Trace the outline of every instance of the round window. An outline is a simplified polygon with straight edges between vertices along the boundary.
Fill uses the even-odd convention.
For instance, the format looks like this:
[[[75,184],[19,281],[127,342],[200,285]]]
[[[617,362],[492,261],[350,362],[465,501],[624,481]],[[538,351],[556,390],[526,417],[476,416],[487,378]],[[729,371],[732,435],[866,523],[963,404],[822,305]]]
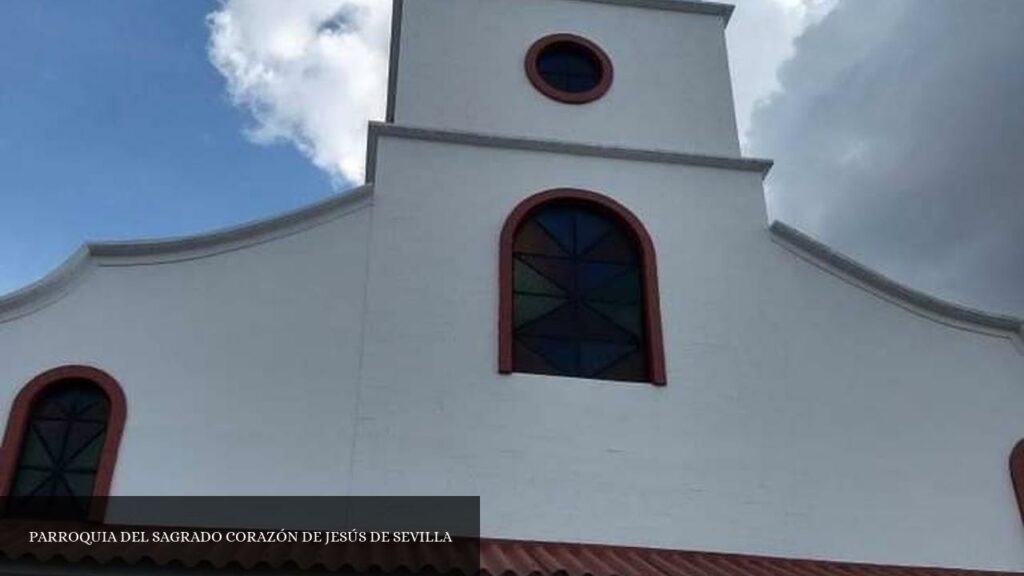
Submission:
[[[551,98],[565,103],[580,104],[593,101],[604,95],[611,85],[613,72],[610,59],[596,44],[584,38],[569,34],[556,34],[541,39],[534,43],[528,52],[525,63],[527,75],[533,85],[541,92]]]

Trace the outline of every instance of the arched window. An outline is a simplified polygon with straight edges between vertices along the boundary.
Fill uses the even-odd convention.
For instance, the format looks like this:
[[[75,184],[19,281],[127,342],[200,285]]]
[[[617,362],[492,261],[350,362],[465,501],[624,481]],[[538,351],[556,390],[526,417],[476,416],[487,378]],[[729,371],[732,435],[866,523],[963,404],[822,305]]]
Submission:
[[[4,515],[18,517],[102,520],[126,413],[124,395],[118,383],[104,371],[84,366],[64,366],[39,375],[26,385],[14,400],[0,454],[0,488],[5,499]]]
[[[662,345],[654,246],[639,220],[619,203],[593,192],[573,189],[555,189],[535,195],[522,202],[508,218],[502,232],[500,253],[499,372],[523,372],[610,380],[643,381],[663,385],[666,381]]]

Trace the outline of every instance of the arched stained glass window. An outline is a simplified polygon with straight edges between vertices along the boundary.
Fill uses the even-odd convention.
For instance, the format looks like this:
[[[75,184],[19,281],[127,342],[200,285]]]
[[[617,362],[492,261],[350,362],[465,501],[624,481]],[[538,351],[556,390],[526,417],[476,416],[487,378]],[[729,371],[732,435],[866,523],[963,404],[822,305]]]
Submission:
[[[645,233],[646,246],[638,237],[635,218],[624,219],[614,209],[626,210],[603,197],[583,191],[561,190],[544,193],[552,199],[541,203],[537,197],[515,212],[503,233],[505,278],[512,286],[505,287],[503,313],[509,316],[503,319],[503,339],[502,372],[522,372],[612,380],[664,382],[660,358],[660,330],[652,331],[651,323],[656,320],[656,303],[651,302],[654,257]],[[652,333],[656,335],[658,354],[651,354]],[[658,363],[657,370],[652,370],[652,358]],[[601,203],[587,200],[600,197]]]
[[[35,378],[18,395],[14,402],[8,424],[0,467],[0,487],[5,498],[4,515],[17,517],[102,520],[105,502],[108,493],[125,416],[124,396],[118,384],[105,372],[85,366],[66,366],[49,371]]]
[[[64,518],[85,518],[88,512],[101,452],[106,434],[109,411],[109,401],[102,390],[88,380],[70,379],[54,384],[39,397],[32,409],[10,494],[10,515],[53,516]]]

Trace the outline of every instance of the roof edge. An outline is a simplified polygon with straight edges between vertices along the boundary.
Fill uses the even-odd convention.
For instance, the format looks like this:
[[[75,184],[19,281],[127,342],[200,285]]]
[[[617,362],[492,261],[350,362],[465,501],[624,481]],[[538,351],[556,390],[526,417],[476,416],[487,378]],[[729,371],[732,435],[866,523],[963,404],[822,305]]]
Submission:
[[[716,2],[691,0],[577,0],[595,3],[673,11],[710,15],[722,17],[724,26],[728,24],[735,7],[734,5]]]
[[[769,228],[774,240],[786,248],[823,269],[905,308],[948,325],[1013,338],[1019,342],[1024,330],[1024,320],[1016,317],[982,311],[933,296],[902,284],[870,268],[816,240],[799,230],[777,220],[772,222]]]
[[[365,172],[368,183],[375,179],[378,140],[380,136],[386,136],[426,141],[485,147],[550,152],[574,155],[670,164],[678,164],[712,168],[756,172],[764,179],[773,166],[773,160],[735,156],[720,156],[652,149],[631,148],[572,142],[440,129],[378,122],[371,122],[369,126]]]
[[[88,275],[95,267],[146,265],[175,262],[207,257],[244,248],[287,236],[312,228],[363,207],[363,202],[372,196],[372,185],[366,184],[315,203],[281,214],[199,234],[167,238],[105,242],[86,242],[56,268],[42,278],[24,287],[0,296],[0,323],[27,315],[57,301]]]

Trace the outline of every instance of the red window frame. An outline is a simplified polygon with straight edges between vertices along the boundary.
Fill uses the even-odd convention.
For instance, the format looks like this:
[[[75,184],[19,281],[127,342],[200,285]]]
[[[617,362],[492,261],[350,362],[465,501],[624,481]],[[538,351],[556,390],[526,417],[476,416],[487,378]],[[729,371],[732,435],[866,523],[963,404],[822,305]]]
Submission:
[[[583,104],[595,101],[605,95],[612,85],[614,74],[614,69],[610,57],[596,43],[577,35],[566,33],[559,33],[546,36],[538,40],[529,48],[524,62],[526,74],[532,85],[540,92],[551,99],[568,104]],[[596,61],[600,68],[601,78],[598,84],[586,92],[567,92],[549,84],[543,77],[538,68],[538,60],[541,53],[554,44],[570,44],[587,53]]]
[[[68,379],[81,379],[91,381],[106,394],[110,403],[106,436],[99,459],[88,516],[90,521],[100,522],[104,520],[110,488],[126,417],[126,400],[121,386],[112,376],[97,368],[79,365],[69,365],[52,369],[38,375],[22,388],[15,398],[11,408],[3,441],[0,447],[0,498],[9,496],[32,410],[37,398],[52,385]]]
[[[625,207],[611,198],[591,191],[571,188],[559,188],[541,192],[528,197],[516,206],[505,221],[499,241],[499,319],[498,357],[499,373],[506,374],[513,373],[513,250],[516,233],[529,215],[545,203],[569,200],[589,205],[619,220],[632,234],[640,251],[642,285],[644,301],[644,325],[649,376],[648,380],[654,385],[663,386],[667,383],[661,323],[655,248],[649,234],[639,219]]]

